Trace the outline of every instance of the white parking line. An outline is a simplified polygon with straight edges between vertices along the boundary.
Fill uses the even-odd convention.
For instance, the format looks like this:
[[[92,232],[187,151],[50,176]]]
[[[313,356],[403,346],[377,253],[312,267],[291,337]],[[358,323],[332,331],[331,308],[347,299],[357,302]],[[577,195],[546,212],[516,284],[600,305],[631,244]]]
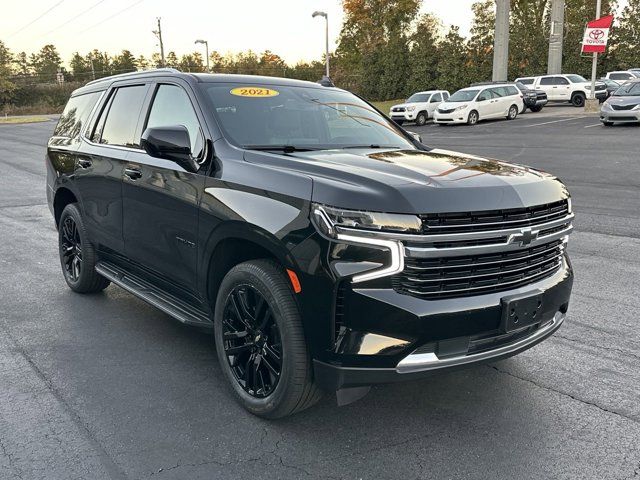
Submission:
[[[574,118],[563,119],[546,122],[536,124],[528,125],[525,126],[529,127],[533,127],[540,126],[557,123],[575,120],[581,119],[581,117],[572,117]]]
[[[601,123],[597,123],[599,124],[589,125],[584,127],[585,129],[588,128],[592,128],[600,126],[602,126],[602,124]]]

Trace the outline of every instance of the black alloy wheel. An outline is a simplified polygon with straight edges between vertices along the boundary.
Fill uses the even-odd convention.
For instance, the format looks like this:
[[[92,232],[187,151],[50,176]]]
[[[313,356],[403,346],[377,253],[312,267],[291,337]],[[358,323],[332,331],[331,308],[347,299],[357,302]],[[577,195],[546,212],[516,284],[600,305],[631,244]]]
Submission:
[[[320,399],[322,393],[314,382],[312,361],[307,348],[300,312],[289,277],[282,266],[270,259],[257,259],[236,265],[223,278],[218,290],[214,310],[214,337],[218,359],[224,376],[240,404],[252,414],[269,419],[281,418],[298,412],[310,407]]]
[[[257,398],[264,398],[271,394],[277,385],[282,371],[282,343],[279,328],[275,320],[274,313],[261,293],[251,285],[245,284],[236,286],[228,296],[224,310],[222,328],[225,354],[234,377],[240,386],[250,395]]]
[[[67,277],[74,282],[78,281],[82,272],[82,243],[76,222],[71,216],[67,216],[61,226],[61,248],[62,262],[66,272]]]
[[[585,105],[586,99],[585,95],[581,93],[577,93],[572,97],[571,102],[575,107],[584,107]]]
[[[58,224],[58,235],[60,262],[66,283],[76,293],[94,293],[104,290],[111,282],[98,274],[95,269],[98,260],[96,252],[89,239],[83,223],[83,219],[77,204],[73,203],[67,205],[62,212]]]

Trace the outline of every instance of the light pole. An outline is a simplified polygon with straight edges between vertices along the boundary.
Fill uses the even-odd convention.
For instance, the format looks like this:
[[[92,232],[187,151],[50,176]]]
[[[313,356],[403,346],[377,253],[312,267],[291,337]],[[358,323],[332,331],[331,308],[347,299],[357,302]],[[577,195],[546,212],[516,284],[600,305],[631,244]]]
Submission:
[[[320,11],[316,11],[312,14],[312,18],[320,16],[325,18],[325,49],[326,71],[326,76],[328,80],[330,78],[329,53],[329,43],[328,20],[328,16],[326,12]]]
[[[208,41],[206,40],[199,39],[194,42],[196,44],[203,44],[205,45],[206,55],[206,69],[208,73],[209,71],[209,54]]]

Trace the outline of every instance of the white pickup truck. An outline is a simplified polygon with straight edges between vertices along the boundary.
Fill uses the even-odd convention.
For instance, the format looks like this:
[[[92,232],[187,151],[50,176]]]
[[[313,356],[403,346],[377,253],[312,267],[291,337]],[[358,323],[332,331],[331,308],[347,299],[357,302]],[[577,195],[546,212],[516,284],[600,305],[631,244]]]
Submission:
[[[424,125],[428,119],[432,119],[436,109],[443,102],[447,101],[450,96],[448,91],[440,90],[432,90],[428,91],[418,92],[414,94],[403,104],[395,105],[391,107],[389,115],[397,124],[401,125],[405,122],[414,122],[420,126]]]
[[[516,79],[516,82],[521,82],[532,89],[544,91],[547,95],[549,102],[569,102],[578,107],[584,107],[586,99],[590,97],[591,82],[579,75],[571,74],[563,74],[561,75],[548,75],[532,77],[525,77]],[[604,101],[608,96],[606,84],[602,82],[596,82],[596,86],[595,95],[600,101]]]

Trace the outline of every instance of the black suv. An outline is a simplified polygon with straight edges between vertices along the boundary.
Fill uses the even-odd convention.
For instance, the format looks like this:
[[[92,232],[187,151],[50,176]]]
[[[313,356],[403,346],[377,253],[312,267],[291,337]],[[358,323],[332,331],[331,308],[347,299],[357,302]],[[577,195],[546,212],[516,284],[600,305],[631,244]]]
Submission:
[[[112,282],[186,324],[211,328],[222,369],[237,398],[251,413],[270,418],[282,417],[313,405],[324,391],[336,391],[339,405],[351,402],[364,395],[372,384],[420,378],[432,372],[512,356],[545,339],[560,327],[567,312],[573,277],[566,249],[573,218],[569,193],[556,177],[530,168],[426,147],[362,99],[345,91],[308,82],[251,76],[188,74],[168,69],[123,75],[94,81],[73,93],[47,146],[47,195],[59,234],[59,251],[63,274],[70,288],[79,293],[100,292]]]
[[[525,113],[528,108],[535,113],[540,112],[548,102],[548,97],[546,93],[540,90],[531,89],[522,82],[518,81],[512,83],[520,92],[523,100],[524,106],[522,113]],[[471,86],[483,86],[497,84],[504,85],[506,82],[483,82],[474,84]]]

